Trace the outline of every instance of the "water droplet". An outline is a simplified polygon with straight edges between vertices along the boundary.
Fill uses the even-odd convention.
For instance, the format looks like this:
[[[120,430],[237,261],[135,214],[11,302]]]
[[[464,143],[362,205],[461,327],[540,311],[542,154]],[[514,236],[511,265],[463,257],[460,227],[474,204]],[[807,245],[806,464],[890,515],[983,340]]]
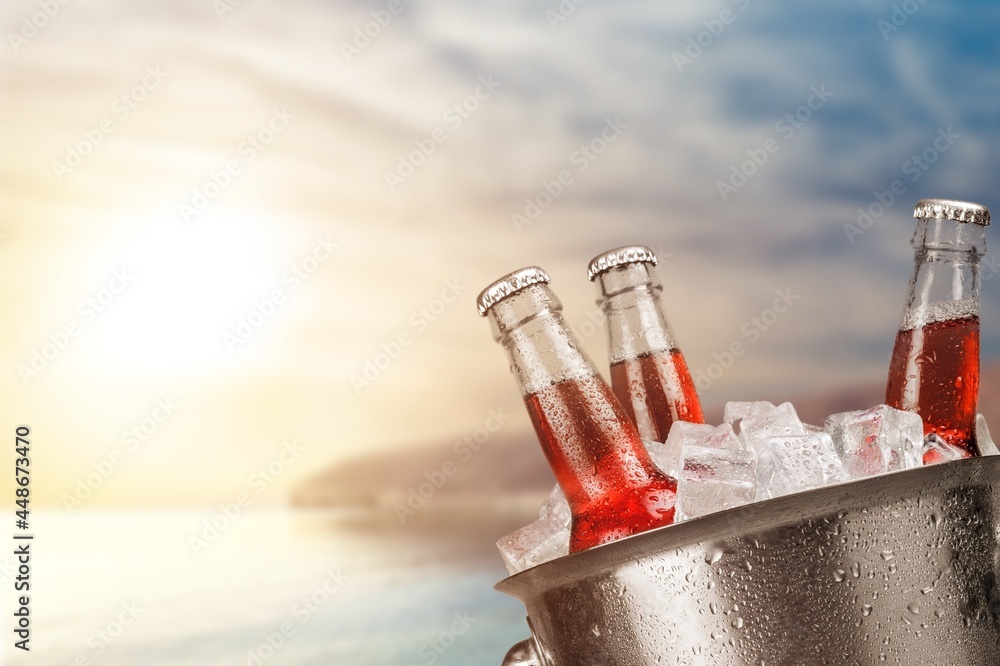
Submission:
[[[916,602],[912,602],[907,606],[907,610],[912,614],[916,615],[920,613],[920,605]]]
[[[863,616],[867,617],[871,615],[873,608],[872,606],[868,604],[864,604],[862,607],[862,612]]]
[[[895,558],[894,551],[890,549],[886,549],[881,552],[881,556],[884,561],[889,561]]]
[[[846,572],[842,570],[838,569],[833,572],[834,579],[838,582],[843,582],[846,578]]]

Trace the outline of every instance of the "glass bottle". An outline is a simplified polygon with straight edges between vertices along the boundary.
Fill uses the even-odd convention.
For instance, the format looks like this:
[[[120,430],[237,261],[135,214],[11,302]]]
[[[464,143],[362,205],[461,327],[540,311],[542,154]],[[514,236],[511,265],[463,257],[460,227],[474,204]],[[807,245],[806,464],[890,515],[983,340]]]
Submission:
[[[572,553],[674,522],[676,481],[659,470],[650,459],[638,432],[614,394],[584,353],[562,318],[562,305],[547,285],[550,277],[538,267],[528,267],[504,276],[485,289],[478,298],[479,313],[489,319],[494,339],[504,347],[543,451],[568,501],[572,514],[570,549]]]
[[[609,335],[610,369],[612,389],[645,439],[663,442],[674,420],[704,423],[702,409],[695,385],[683,355],[677,345],[665,315],[660,298],[662,286],[655,272],[657,258],[650,248],[643,246],[629,246],[602,253],[589,262],[588,278],[597,285],[600,305],[606,316]]]
[[[925,198],[917,203],[913,216],[919,220],[911,244],[915,250],[915,267],[891,359],[886,392],[886,403],[895,408],[919,413],[923,419],[925,435],[934,433],[971,457],[979,455],[974,440],[980,376],[980,259],[985,252],[985,228],[990,222],[990,212],[985,206],[966,202]],[[924,464],[938,462],[933,451],[925,453]]]

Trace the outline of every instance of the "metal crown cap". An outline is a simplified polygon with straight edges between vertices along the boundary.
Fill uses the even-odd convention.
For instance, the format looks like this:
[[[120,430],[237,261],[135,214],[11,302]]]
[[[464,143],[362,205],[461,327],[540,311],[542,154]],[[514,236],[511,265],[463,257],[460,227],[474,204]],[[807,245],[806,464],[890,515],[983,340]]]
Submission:
[[[913,218],[924,219],[946,219],[961,222],[969,222],[988,227],[991,218],[989,209],[984,205],[968,202],[943,199],[921,199],[915,206]]]
[[[619,248],[605,252],[592,259],[588,268],[588,279],[592,281],[600,274],[614,268],[635,263],[648,263],[656,266],[658,261],[654,252],[650,247],[639,245],[620,247]]]
[[[547,284],[551,281],[547,273],[539,267],[532,266],[517,270],[502,277],[491,284],[480,293],[477,299],[477,305],[480,316],[485,316],[489,309],[502,300],[530,286],[537,284]]]

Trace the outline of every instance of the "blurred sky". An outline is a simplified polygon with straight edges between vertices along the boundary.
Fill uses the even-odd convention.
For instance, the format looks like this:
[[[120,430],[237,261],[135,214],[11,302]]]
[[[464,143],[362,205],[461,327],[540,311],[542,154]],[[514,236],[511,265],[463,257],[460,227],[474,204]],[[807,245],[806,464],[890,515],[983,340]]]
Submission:
[[[509,410],[511,431],[528,426],[502,352],[475,311],[474,297],[493,278],[524,265],[541,264],[599,366],[607,356],[603,331],[588,324],[595,311],[584,268],[593,254],[622,244],[646,243],[659,251],[669,317],[693,371],[709,371],[714,355],[742,340],[748,348],[704,393],[706,403],[764,394],[788,398],[883,376],[911,268],[912,203],[924,196],[963,198],[995,206],[1000,124],[998,6],[989,2],[647,2],[364,2],[9,0],[0,7],[0,138],[0,277],[7,287],[0,411],[7,431],[24,422],[34,428],[35,499],[57,505],[118,450],[113,472],[83,504],[169,505],[227,501],[294,440],[302,452],[287,455],[269,488],[270,498],[338,460],[384,449],[453,440],[485,423],[490,407]],[[844,228],[898,178],[902,194],[863,234],[850,237]],[[1000,290],[984,283],[984,354],[1000,352]],[[743,327],[789,288],[799,300],[754,340]],[[718,185],[750,158],[767,156],[745,183],[722,196]],[[124,435],[156,415],[162,420],[137,443]],[[546,205],[528,225],[511,218],[531,214],[526,199]],[[563,173],[566,184],[550,203],[545,188]],[[915,168],[911,157],[925,153],[934,163]]]

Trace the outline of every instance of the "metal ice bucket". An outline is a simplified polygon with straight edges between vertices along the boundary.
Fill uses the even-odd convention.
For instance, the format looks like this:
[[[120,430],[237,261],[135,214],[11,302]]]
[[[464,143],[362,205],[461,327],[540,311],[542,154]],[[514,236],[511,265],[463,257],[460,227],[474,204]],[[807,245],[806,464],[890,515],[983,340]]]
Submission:
[[[509,651],[504,666],[831,665],[917,664],[939,666],[998,666],[1000,658],[1000,456],[932,466],[815,490],[742,507],[650,532],[540,565],[499,582],[496,589],[520,599],[526,607],[532,636]]]

